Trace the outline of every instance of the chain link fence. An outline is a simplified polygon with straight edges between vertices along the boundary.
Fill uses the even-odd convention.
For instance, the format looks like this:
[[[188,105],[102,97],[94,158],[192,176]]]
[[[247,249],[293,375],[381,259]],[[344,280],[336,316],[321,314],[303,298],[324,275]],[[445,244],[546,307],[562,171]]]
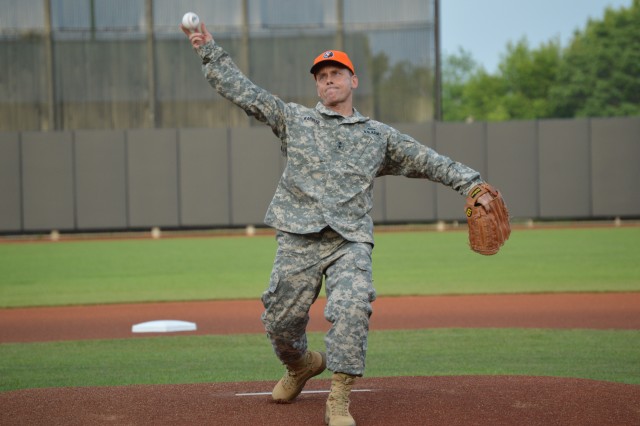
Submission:
[[[217,42],[225,48],[251,80],[286,100],[312,106],[318,101],[309,69],[313,58],[326,49],[346,50],[352,58],[361,84],[356,93],[355,105],[363,113],[381,121],[416,123],[431,121],[434,115],[435,23],[434,0],[326,0],[0,0],[0,131],[204,127],[245,127],[255,124],[243,112],[218,96],[202,77],[199,61],[178,26],[185,11],[195,11],[207,25]]]

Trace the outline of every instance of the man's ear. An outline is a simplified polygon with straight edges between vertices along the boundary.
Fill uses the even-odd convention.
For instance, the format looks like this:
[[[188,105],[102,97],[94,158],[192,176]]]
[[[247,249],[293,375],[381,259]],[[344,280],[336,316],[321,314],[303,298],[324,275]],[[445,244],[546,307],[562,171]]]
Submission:
[[[358,87],[359,81],[357,75],[355,75],[355,74],[351,76],[352,85],[352,89],[356,89]]]

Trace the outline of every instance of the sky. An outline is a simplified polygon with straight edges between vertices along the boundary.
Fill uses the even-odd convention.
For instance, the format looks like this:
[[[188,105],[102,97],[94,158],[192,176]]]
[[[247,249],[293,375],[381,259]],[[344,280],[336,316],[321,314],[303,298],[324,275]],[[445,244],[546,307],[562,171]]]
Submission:
[[[490,73],[495,72],[508,43],[518,41],[523,37],[527,38],[530,48],[535,49],[541,44],[559,36],[562,47],[566,47],[575,30],[585,28],[589,18],[601,19],[608,5],[616,9],[631,6],[633,0],[440,0],[441,34],[441,48],[443,56],[449,54],[457,54],[459,47],[471,53],[472,57]]]

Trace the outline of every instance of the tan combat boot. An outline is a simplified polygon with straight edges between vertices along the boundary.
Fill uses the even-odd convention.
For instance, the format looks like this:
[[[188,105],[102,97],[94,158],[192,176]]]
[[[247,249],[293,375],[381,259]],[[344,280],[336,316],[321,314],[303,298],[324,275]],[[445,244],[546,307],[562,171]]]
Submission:
[[[354,376],[342,373],[334,373],[332,376],[331,390],[326,403],[325,419],[325,423],[330,426],[356,426],[354,418],[349,414],[349,396],[356,377]]]
[[[322,373],[326,367],[326,357],[324,352],[313,352],[307,351],[300,360],[286,365],[287,370],[282,378],[276,385],[273,390],[272,395],[273,400],[280,402],[289,402],[296,398],[301,392],[306,383],[309,379]]]

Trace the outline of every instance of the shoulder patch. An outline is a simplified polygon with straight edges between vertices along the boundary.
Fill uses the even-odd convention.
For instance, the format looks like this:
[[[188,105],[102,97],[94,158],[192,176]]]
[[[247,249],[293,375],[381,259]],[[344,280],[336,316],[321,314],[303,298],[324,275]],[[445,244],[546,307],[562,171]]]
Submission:
[[[321,122],[317,119],[311,116],[304,116],[303,119],[304,121],[308,121],[312,122],[317,125],[321,124],[319,123]]]
[[[376,135],[377,136],[381,136],[381,133],[376,129],[372,127],[366,127],[363,132],[366,134]]]

